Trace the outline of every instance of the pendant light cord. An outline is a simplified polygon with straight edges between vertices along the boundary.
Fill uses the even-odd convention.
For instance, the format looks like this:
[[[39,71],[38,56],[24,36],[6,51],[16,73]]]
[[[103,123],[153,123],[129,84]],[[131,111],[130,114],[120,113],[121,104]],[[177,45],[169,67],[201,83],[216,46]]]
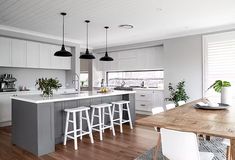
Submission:
[[[64,16],[66,15],[63,15],[63,46],[64,44]]]
[[[88,48],[88,24],[89,22],[87,20],[87,50]]]
[[[106,54],[107,52],[107,29],[109,28],[106,28]]]

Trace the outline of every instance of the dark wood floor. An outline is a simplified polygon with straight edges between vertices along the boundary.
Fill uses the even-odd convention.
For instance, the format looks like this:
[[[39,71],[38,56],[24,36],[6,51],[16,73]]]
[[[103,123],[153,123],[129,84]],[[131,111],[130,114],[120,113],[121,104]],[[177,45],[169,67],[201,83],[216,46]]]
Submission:
[[[6,127],[0,128],[0,160],[37,160],[35,159],[44,160],[90,160],[132,160],[134,159],[157,144],[157,134],[152,128],[148,128],[140,126],[135,126],[133,130],[130,130],[128,125],[124,125],[124,133],[120,134],[118,125],[115,128],[116,132],[116,136],[114,138],[110,130],[106,130],[104,136],[104,140],[99,142],[99,136],[98,132],[94,132],[94,137],[95,143],[91,144],[88,136],[83,138],[83,140],[78,143],[79,147],[77,151],[74,150],[73,145],[73,141],[69,140],[66,147],[61,144],[56,145],[56,151],[53,153],[39,157],[35,157],[35,156],[11,144],[11,127]],[[137,118],[142,118],[142,116],[137,116]]]

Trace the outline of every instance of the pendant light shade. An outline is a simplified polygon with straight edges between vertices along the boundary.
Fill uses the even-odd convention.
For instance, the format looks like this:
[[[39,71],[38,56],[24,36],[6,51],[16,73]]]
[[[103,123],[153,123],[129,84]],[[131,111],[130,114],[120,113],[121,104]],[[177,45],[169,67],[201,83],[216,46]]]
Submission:
[[[88,24],[90,21],[89,20],[85,20],[85,21],[87,24],[87,45],[86,52],[84,54],[80,55],[80,57],[78,58],[83,59],[95,59],[95,55],[94,57],[90,52],[89,54],[88,45]]]
[[[107,45],[107,30],[110,28],[107,26],[103,27],[106,29],[106,49],[105,56],[100,58],[100,61],[113,61],[113,58],[108,56]]]
[[[61,14],[63,17],[63,40],[61,50],[58,51],[54,53],[54,56],[65,57],[71,57],[72,55],[70,52],[66,51],[64,44],[64,16],[67,14],[63,12]]]

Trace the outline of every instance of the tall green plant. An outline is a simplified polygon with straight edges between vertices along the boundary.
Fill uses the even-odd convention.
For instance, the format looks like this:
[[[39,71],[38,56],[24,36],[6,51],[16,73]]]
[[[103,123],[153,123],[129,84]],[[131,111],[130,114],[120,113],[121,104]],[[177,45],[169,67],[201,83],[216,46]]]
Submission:
[[[230,82],[227,81],[217,80],[206,90],[208,90],[212,88],[217,92],[221,93],[223,87],[230,87],[231,86]]]
[[[180,81],[176,86],[176,88],[173,87],[172,83],[170,83],[169,82],[168,89],[170,92],[170,96],[169,98],[165,98],[166,101],[170,101],[174,102],[177,107],[178,105],[178,101],[184,101],[186,102],[189,98],[189,97],[186,92],[185,89],[185,81]]]
[[[57,90],[61,87],[62,87],[61,83],[55,78],[56,79],[51,78],[47,79],[48,78],[38,78],[40,79],[36,80],[36,82],[35,86],[38,86],[38,90],[41,90],[44,97],[45,96],[52,96],[53,94],[53,89],[56,90]]]

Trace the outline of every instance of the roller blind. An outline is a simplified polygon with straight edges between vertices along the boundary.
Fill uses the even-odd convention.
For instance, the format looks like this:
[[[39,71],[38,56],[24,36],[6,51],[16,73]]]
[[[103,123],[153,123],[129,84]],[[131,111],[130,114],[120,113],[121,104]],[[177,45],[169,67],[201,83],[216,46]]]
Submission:
[[[216,93],[215,93],[213,89],[208,91],[206,91],[207,88],[217,80],[225,80],[230,82],[232,86],[231,89],[232,89],[233,97],[233,103],[235,104],[235,72],[235,32],[225,32],[227,33],[223,33],[205,36],[204,39],[204,53],[205,58],[204,69],[204,74],[205,78],[204,79],[204,83],[205,95],[211,99],[212,100],[218,102],[220,102],[220,94]]]

